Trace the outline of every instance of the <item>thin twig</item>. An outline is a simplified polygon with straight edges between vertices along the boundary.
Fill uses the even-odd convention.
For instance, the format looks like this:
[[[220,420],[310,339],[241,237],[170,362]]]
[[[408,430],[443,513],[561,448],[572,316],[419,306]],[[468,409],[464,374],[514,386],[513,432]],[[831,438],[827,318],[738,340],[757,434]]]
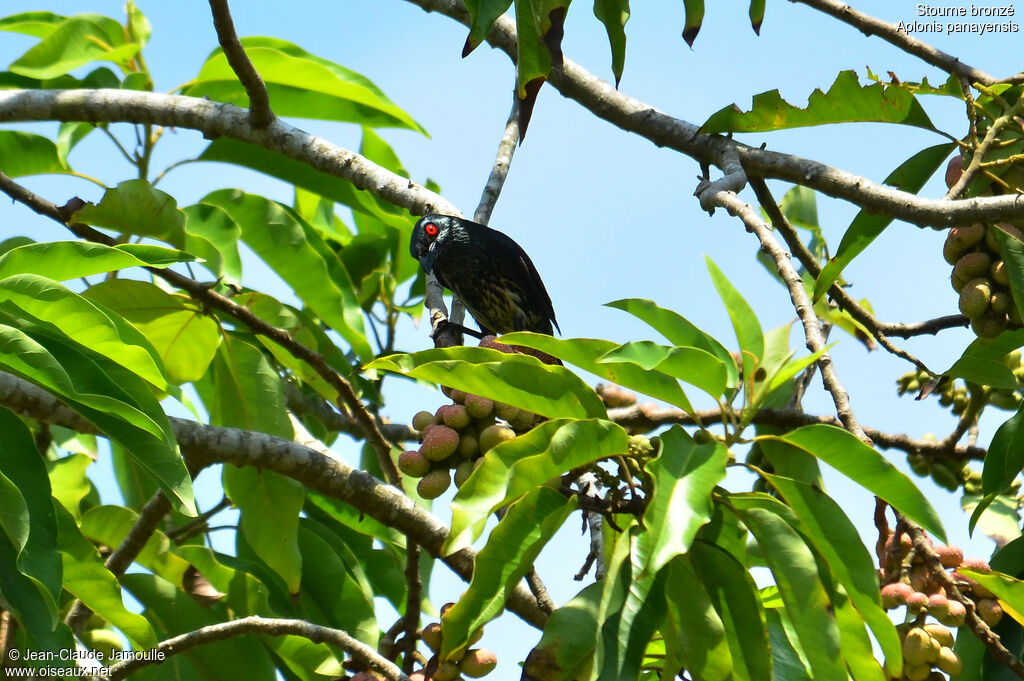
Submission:
[[[392,446],[380,431],[373,417],[359,398],[347,379],[331,366],[321,354],[300,343],[285,330],[268,324],[249,309],[214,291],[208,286],[169,269],[145,268],[155,275],[184,290],[193,298],[211,308],[221,310],[246,325],[254,333],[267,337],[310,366],[337,391],[343,404],[349,409],[376,453],[383,473],[389,483],[399,485],[401,477],[391,456]],[[36,195],[0,171],[0,190],[31,209],[64,225],[80,238],[110,246],[117,245],[113,239],[87,225],[70,222],[68,211]]]
[[[709,202],[724,208],[732,215],[740,218],[749,230],[756,235],[764,252],[773,260],[789,292],[794,307],[803,326],[807,348],[812,352],[822,352],[817,361],[826,391],[831,395],[838,415],[845,428],[868,445],[871,441],[857,421],[850,404],[849,395],[841,383],[829,353],[825,351],[825,344],[820,324],[804,286],[803,280],[791,263],[788,255],[775,238],[766,224],[754,208],[737,197],[734,193],[720,191],[707,198],[706,194],[700,197],[703,206]]]
[[[105,561],[106,568],[116,577],[122,576],[145,546],[162,519],[171,508],[171,503],[165,494],[161,491],[154,494],[144,506],[135,522],[124,539],[111,553]],[[74,633],[79,634],[93,611],[80,600],[76,600],[64,621]]]
[[[254,127],[260,128],[269,125],[275,118],[269,103],[269,94],[262,78],[248,57],[237,35],[228,5],[227,0],[209,0],[218,39],[229,65],[238,77],[249,97],[249,117]]]
[[[407,589],[406,598],[406,611],[403,618],[404,638],[404,650],[402,671],[407,674],[412,674],[415,658],[414,653],[418,639],[421,600],[422,596],[422,582],[419,565],[420,551],[419,546],[411,539],[407,539],[406,554],[406,566],[405,573]]]
[[[984,157],[995,143],[999,134],[1005,126],[1014,121],[1024,109],[1024,99],[1018,99],[1016,103],[993,121],[980,144],[975,148],[969,165],[963,171],[959,179],[949,190],[946,195],[946,199],[952,199],[959,196],[982,167]]]
[[[211,625],[163,641],[144,657],[128,659],[111,666],[108,671],[110,681],[118,681],[146,667],[163,662],[168,658],[199,646],[249,634],[273,636],[295,635],[305,638],[315,643],[326,643],[345,651],[369,668],[381,674],[390,681],[409,681],[409,677],[391,662],[378,654],[375,650],[340,630],[313,624],[304,620],[271,618],[252,616],[240,619]]]
[[[854,27],[869,36],[875,35],[899,48],[948,73],[966,78],[973,82],[991,84],[998,82],[996,78],[963,62],[954,56],[947,54],[912,36],[906,31],[899,31],[897,26],[858,11],[846,3],[835,0],[793,0],[807,5]]]
[[[491,214],[505,182],[516,147],[519,136],[519,98],[513,93],[513,102],[510,114],[499,146],[494,164],[481,196],[479,204],[474,214],[474,221],[483,224],[488,224]]]
[[[767,214],[773,226],[783,237],[792,252],[812,277],[817,278],[822,271],[822,267],[800,238],[796,230],[783,213],[764,180],[760,178],[752,178],[750,183],[760,204]],[[874,316],[853,299],[842,287],[834,283],[829,289],[829,294],[838,305],[869,330],[881,346],[891,353],[908,361],[927,373],[934,375],[925,364],[909,353],[891,342],[880,329],[880,325]]]
[[[550,597],[546,587],[536,570],[535,566],[531,566],[525,576],[526,581],[529,588],[537,600],[539,607],[548,614],[552,613],[558,608]]]

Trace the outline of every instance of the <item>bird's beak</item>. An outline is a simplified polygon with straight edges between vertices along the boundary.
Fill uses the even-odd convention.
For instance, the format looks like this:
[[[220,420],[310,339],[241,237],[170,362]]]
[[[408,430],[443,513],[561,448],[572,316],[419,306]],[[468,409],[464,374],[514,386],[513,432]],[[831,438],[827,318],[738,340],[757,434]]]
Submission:
[[[418,259],[425,273],[429,275],[432,271],[433,266],[437,253],[435,246],[437,242],[432,242],[428,248],[426,253],[418,257]]]

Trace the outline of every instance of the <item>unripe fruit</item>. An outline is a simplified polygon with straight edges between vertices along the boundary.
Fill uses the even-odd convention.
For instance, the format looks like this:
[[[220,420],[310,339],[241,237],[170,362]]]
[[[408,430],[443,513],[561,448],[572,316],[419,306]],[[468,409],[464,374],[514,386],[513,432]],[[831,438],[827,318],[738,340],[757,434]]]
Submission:
[[[437,425],[425,432],[420,452],[430,461],[441,461],[455,452],[459,443],[459,437],[456,431],[446,426]]]
[[[881,590],[881,599],[883,607],[887,609],[892,609],[906,604],[908,598],[913,592],[910,586],[903,582],[895,582],[897,583],[887,584]]]
[[[440,650],[442,642],[442,630],[440,622],[432,622],[424,627],[421,633],[421,637],[423,641],[430,649],[436,653]]]
[[[996,315],[993,313],[988,313],[981,317],[971,319],[971,327],[975,334],[981,338],[993,338],[997,336],[1005,330],[1007,326],[1007,315]]]
[[[481,640],[484,634],[484,627],[479,627],[471,636],[469,640],[468,645],[473,645]]]
[[[930,623],[923,627],[926,632],[937,642],[943,647],[950,648],[954,645],[954,638],[952,633],[947,627],[940,624]]]
[[[1012,309],[1014,304],[1011,295],[1006,292],[998,291],[993,293],[990,299],[990,308],[997,314],[1007,314]]]
[[[445,425],[455,430],[461,430],[467,427],[470,422],[470,417],[465,406],[459,404],[449,405],[449,407],[444,411],[443,417]]]
[[[416,430],[422,433],[427,426],[435,423],[435,418],[433,414],[427,411],[420,411],[415,414],[412,419],[412,427]]]
[[[986,253],[978,252],[963,255],[957,262],[953,270],[951,277],[951,282],[954,289],[959,293],[967,283],[974,279],[981,277],[987,274],[991,266],[992,260],[990,256]]]
[[[448,602],[441,606],[440,611],[442,617],[455,606],[455,602]]]
[[[417,485],[417,491],[422,498],[427,500],[434,499],[440,496],[448,489],[451,484],[451,477],[448,470],[435,470],[428,473],[421,479]]]
[[[943,464],[946,462],[940,462],[932,467],[931,474],[932,480],[939,486],[949,491],[954,492],[958,490],[960,486],[960,481],[959,477]]]
[[[943,595],[936,594],[929,597],[927,607],[928,613],[937,619],[941,620],[941,619],[949,616],[949,600]]]
[[[940,646],[930,637],[926,631],[915,626],[908,631],[902,645],[903,658],[910,665],[928,664],[937,658]]]
[[[404,452],[398,456],[398,467],[401,472],[412,477],[421,478],[429,472],[430,468],[430,461],[426,459],[420,451],[413,450]]]
[[[457,452],[461,458],[469,460],[478,457],[480,453],[478,439],[472,432],[463,432],[460,436],[459,446]]]
[[[1003,611],[998,602],[989,598],[984,598],[977,601],[976,607],[979,617],[990,627],[995,626],[1002,619]]]
[[[939,656],[935,663],[938,668],[952,677],[958,676],[962,670],[962,661],[958,654],[953,651],[950,647],[941,647]]]
[[[432,681],[455,681],[459,676],[460,670],[456,663],[450,661],[446,661],[439,664],[437,669],[432,676]]]
[[[465,407],[470,416],[475,419],[482,419],[490,416],[493,411],[494,403],[492,399],[476,395],[471,394],[466,396]]]
[[[959,180],[963,173],[963,157],[959,155],[955,155],[948,163],[945,172],[945,181],[947,188],[952,188]]]
[[[508,427],[496,424],[489,427],[480,433],[479,442],[480,452],[485,453],[501,442],[513,439],[515,435],[514,431]]]
[[[943,567],[950,568],[955,568],[960,566],[963,561],[964,557],[962,549],[957,546],[945,545],[941,545],[934,548]]]
[[[514,406],[499,402],[496,402],[494,407],[496,416],[506,421],[510,421],[517,416],[520,410]]]
[[[496,668],[497,661],[495,653],[488,649],[483,648],[469,650],[459,664],[459,667],[462,673],[471,678],[479,678],[485,676]]]
[[[962,255],[973,248],[984,239],[986,232],[985,224],[976,223],[971,225],[954,227],[949,230],[943,251],[945,259],[953,266]]]
[[[417,670],[419,671],[412,672],[409,676],[410,681],[427,681],[424,672],[421,670]]]
[[[1000,259],[994,262],[990,268],[990,274],[994,282],[1003,286],[1009,286],[1009,273],[1004,261]]]
[[[906,664],[904,667],[904,677],[909,681],[925,681],[931,673],[931,665],[927,663],[922,663],[920,664]]]
[[[918,452],[913,452],[907,458],[908,464],[913,472],[917,475],[922,477],[928,475],[931,467],[928,457]]]
[[[917,612],[917,611],[928,607],[929,601],[929,597],[924,593],[916,591],[907,597],[906,604],[908,608],[911,612]]]
[[[974,557],[964,559],[961,563],[962,567],[982,571],[992,571],[988,563],[982,559]]]
[[[966,618],[966,608],[961,602],[954,600],[949,600],[948,605],[949,615],[944,618],[937,618],[942,624],[953,627],[958,627],[963,625]]]
[[[459,489],[461,487],[475,469],[473,461],[464,461],[456,467],[454,475],[454,483]]]
[[[452,389],[449,396],[455,403],[459,404],[463,404],[468,394],[464,391],[456,389]]]
[[[996,232],[1000,230],[1019,240],[1024,241],[1024,234],[1015,225],[1008,223],[1001,223],[997,225],[990,225],[987,230],[985,240],[990,250],[997,253],[1001,252],[996,235]]]
[[[961,290],[958,304],[960,311],[970,319],[974,319],[984,314],[988,309],[992,293],[991,282],[984,278],[975,278],[967,283]]]

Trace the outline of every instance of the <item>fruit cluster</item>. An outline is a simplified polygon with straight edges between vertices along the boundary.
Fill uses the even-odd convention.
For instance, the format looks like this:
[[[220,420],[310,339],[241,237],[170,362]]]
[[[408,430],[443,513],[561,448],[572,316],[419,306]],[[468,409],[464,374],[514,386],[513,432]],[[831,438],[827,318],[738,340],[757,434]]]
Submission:
[[[906,608],[905,622],[897,627],[901,637],[904,662],[903,677],[910,681],[940,681],[942,672],[955,677],[962,671],[962,660],[953,650],[954,635],[948,627],[961,627],[968,613],[964,603],[947,597],[944,587],[937,583],[922,557],[914,552],[910,538],[904,534],[896,544],[890,535],[881,553],[881,564],[898,566],[898,579],[881,587],[882,606],[887,609]],[[989,566],[982,560],[965,558],[959,546],[933,546],[943,567],[952,571],[949,576],[961,594],[972,600],[977,613],[986,624],[993,627],[1002,617],[1002,610],[992,593],[975,581],[956,571],[960,567],[988,570]],[[928,622],[929,616],[937,621]]]
[[[411,681],[460,681],[461,677],[478,678],[483,677],[495,669],[497,662],[496,653],[486,648],[469,648],[482,638],[484,631],[482,627],[475,632],[467,645],[442,662],[438,656],[442,641],[442,629],[440,623],[434,622],[423,628],[421,636],[424,643],[435,653],[423,668],[410,674]],[[449,602],[441,610],[442,614],[455,604]]]
[[[1000,229],[1024,240],[1024,234],[1011,224],[989,225],[977,223],[971,225],[955,227],[949,230],[943,249],[943,255],[947,262],[954,266],[950,280],[955,291],[960,294],[959,309],[971,322],[972,329],[979,337],[992,338],[1007,329],[1021,327],[1021,318],[1011,294],[1009,274],[996,237],[996,231]]]
[[[454,403],[442,406],[434,413],[422,411],[413,416],[412,425],[421,435],[420,449],[403,452],[398,459],[398,467],[404,474],[420,479],[416,490],[424,499],[433,499],[444,493],[454,480],[456,487],[460,487],[482,460],[482,455],[498,444],[532,428],[540,417],[532,413],[480,396],[457,390],[445,390]]]

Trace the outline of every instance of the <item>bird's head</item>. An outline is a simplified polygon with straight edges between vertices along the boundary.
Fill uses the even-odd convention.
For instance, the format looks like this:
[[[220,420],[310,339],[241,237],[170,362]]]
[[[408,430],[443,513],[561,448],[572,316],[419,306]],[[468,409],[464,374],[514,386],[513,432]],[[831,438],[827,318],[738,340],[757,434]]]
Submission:
[[[426,273],[431,274],[436,256],[460,226],[458,217],[433,214],[422,217],[415,225],[412,234],[410,249],[412,256],[418,260]]]

